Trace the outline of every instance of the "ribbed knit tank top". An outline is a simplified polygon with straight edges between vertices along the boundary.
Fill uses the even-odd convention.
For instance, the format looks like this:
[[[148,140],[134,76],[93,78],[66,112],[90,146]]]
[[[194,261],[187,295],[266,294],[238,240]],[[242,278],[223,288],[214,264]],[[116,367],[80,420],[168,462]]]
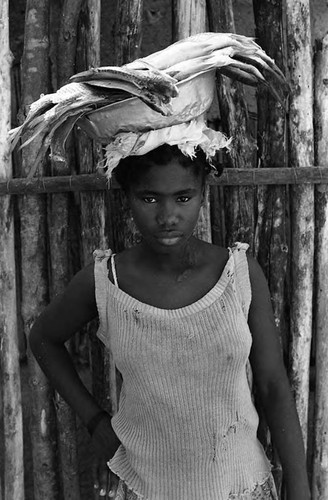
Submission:
[[[141,302],[126,293],[109,280],[107,263],[111,250],[95,252],[95,279],[99,324],[98,336],[112,353],[117,367],[123,378],[118,412],[112,419],[112,425],[122,444],[108,465],[141,498],[149,500],[221,500],[250,498],[248,493],[270,476],[270,464],[257,438],[258,416],[252,401],[246,371],[252,340],[247,321],[251,292],[246,254],[249,245],[238,243],[232,248],[221,277],[207,294],[192,304],[178,309],[161,309]]]

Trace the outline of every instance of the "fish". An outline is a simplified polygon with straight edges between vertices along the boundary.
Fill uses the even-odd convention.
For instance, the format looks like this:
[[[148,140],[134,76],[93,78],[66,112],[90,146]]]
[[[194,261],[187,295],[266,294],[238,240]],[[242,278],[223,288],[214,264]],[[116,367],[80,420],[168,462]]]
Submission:
[[[167,97],[176,97],[178,94],[178,90],[176,86],[176,79],[167,74],[164,73],[152,65],[148,63],[142,65],[137,69],[129,68],[129,65],[124,65],[121,67],[116,67],[108,66],[90,69],[72,76],[69,81],[74,82],[98,81],[109,80],[119,80],[134,85],[140,89],[146,89],[157,93]]]
[[[178,41],[164,49],[129,64],[129,66],[136,68],[145,64],[150,64],[181,81],[196,73],[205,72],[214,69],[231,78],[253,86],[259,84],[266,85],[272,93],[282,104],[290,91],[290,87],[283,73],[270,56],[250,37],[233,33],[200,33]]]
[[[10,131],[9,138],[12,150],[22,138],[21,148],[33,142],[36,137],[42,136],[40,154],[50,147],[53,140],[56,144],[56,150],[63,154],[64,149],[60,144],[60,140],[64,145],[70,132],[79,119],[116,102],[123,102],[133,96],[144,102],[148,107],[165,116],[172,115],[172,100],[179,98],[178,84],[200,74],[215,70],[223,75],[251,86],[265,85],[283,106],[289,91],[289,85],[283,73],[268,54],[250,37],[232,33],[200,33],[174,43],[164,49],[119,67],[113,66],[94,67],[74,75],[56,92],[42,96],[32,104],[24,122],[18,127]]]

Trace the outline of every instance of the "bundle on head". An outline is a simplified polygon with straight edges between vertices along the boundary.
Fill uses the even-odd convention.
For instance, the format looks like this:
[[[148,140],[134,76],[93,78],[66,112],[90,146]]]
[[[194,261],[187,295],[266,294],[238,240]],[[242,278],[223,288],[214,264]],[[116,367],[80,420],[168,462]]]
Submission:
[[[264,84],[282,102],[289,88],[284,76],[271,58],[251,38],[235,34],[219,33],[202,33],[174,43],[165,49],[121,67],[98,67],[72,76],[69,82],[54,93],[42,96],[30,106],[30,110],[23,124],[10,132],[10,140],[13,149],[22,137],[23,147],[32,142],[38,135],[42,139],[35,165],[51,146],[52,154],[65,159],[65,141],[76,122],[93,137],[106,144],[114,144],[113,148],[109,147],[110,154],[108,165],[113,169],[118,160],[130,154],[143,154],[147,151],[141,147],[140,135],[152,131],[166,131],[162,135],[158,133],[148,138],[148,151],[164,143],[179,144],[178,135],[184,135],[183,141],[187,144],[189,134],[191,147],[209,143],[202,148],[208,155],[227,144],[216,140],[203,128],[204,114],[211,104],[214,94],[215,70],[249,85]],[[182,124],[187,125],[196,120],[195,127],[184,128],[183,132],[171,129]],[[197,134],[201,127],[206,136],[197,145]],[[126,145],[119,150],[116,146],[123,143],[122,134],[127,134]],[[186,152],[191,154],[187,145]]]

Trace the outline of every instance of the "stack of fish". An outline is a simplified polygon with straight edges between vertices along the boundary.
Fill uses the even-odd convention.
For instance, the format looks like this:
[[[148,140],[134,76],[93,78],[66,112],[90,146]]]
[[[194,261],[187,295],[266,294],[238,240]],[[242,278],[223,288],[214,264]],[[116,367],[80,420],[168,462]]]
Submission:
[[[265,84],[280,101],[289,89],[284,76],[271,58],[251,38],[236,34],[218,33],[201,33],[175,43],[163,50],[120,67],[104,67],[94,68],[72,76],[67,84],[54,93],[43,95],[31,105],[29,112],[23,124],[10,132],[12,150],[23,137],[23,147],[32,142],[37,136],[41,136],[41,146],[38,154],[40,158],[47,150],[50,145],[54,151],[63,151],[67,137],[77,121],[91,114],[95,114],[114,103],[128,103],[132,96],[140,100],[157,113],[164,116],[172,115],[172,102],[179,97],[179,89],[183,83],[198,75],[216,71],[249,85]]]

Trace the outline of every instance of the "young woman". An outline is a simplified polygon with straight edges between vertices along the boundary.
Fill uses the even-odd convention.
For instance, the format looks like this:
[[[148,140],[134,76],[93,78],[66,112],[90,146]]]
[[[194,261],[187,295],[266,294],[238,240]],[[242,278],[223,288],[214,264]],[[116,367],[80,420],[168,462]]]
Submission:
[[[247,380],[246,367],[249,359],[268,424],[282,464],[288,500],[309,500],[310,496],[300,427],[283,362],[266,280],[258,264],[246,253],[248,245],[239,243],[229,250],[198,240],[193,234],[203,200],[205,180],[209,167],[200,151],[193,160],[183,155],[176,146],[164,145],[143,156],[123,159],[115,170],[116,176],[127,196],[135,222],[142,236],[141,243],[116,255],[109,250],[95,252],[95,264],[82,269],[73,279],[65,292],[49,305],[33,326],[30,337],[32,351],[54,387],[67,401],[89,429],[99,462],[103,466],[95,480],[99,497],[151,500],[181,500],[276,499],[276,494],[269,463],[256,435],[258,419]],[[79,379],[64,345],[83,325],[98,316],[99,320],[98,336],[111,351],[123,379],[118,413],[112,418],[101,409]]]

